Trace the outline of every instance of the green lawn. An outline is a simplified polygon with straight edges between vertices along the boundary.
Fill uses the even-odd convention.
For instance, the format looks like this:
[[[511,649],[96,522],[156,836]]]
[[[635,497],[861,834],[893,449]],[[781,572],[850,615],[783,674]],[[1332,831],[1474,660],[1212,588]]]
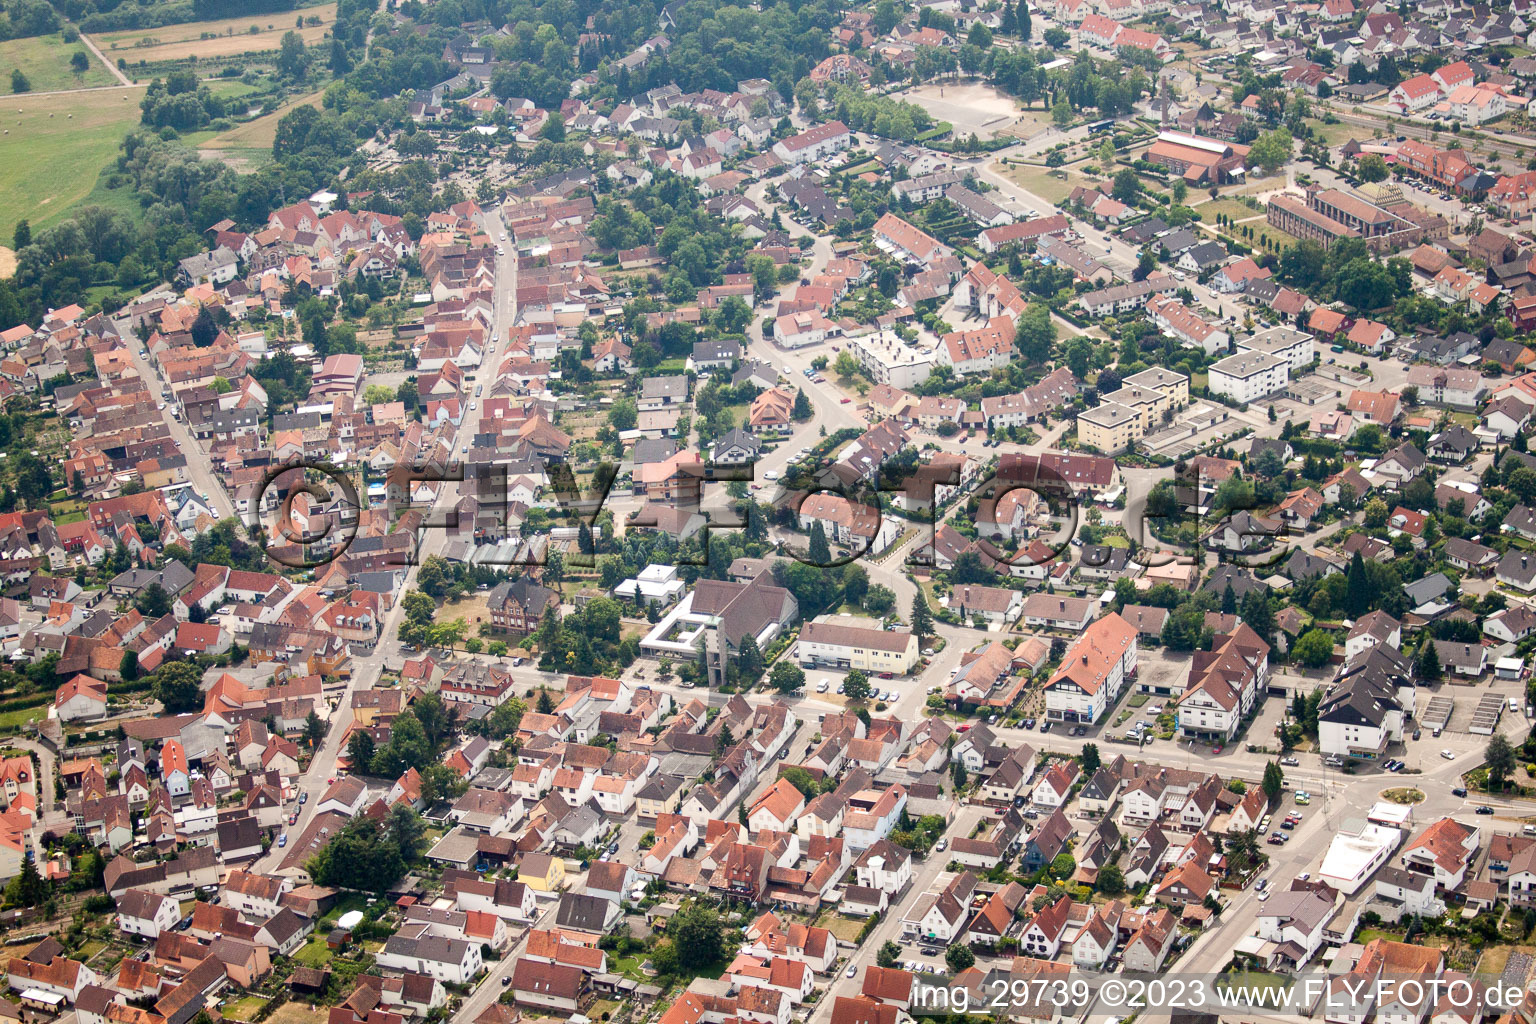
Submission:
[[[324,935],[316,934],[303,946],[298,949],[292,954],[294,958],[309,966],[321,968],[334,957],[334,953],[327,945]]]
[[[227,1003],[220,1012],[227,1019],[238,1021],[251,1021],[266,1002],[264,998],[257,996],[247,996],[238,1000]]]
[[[1000,165],[994,165],[993,169],[1005,175],[1021,187],[1036,196],[1053,203],[1066,199],[1073,187],[1081,183],[1081,179],[1069,173],[1065,179],[1057,176],[1064,169],[1050,169],[1042,166],[1012,165],[1005,168]]]
[[[47,704],[35,707],[0,713],[0,730],[20,729],[28,722],[45,720],[47,716]]]
[[[65,44],[58,34],[0,41],[0,72],[5,89],[9,91],[11,70],[19,69],[28,78],[33,92],[60,91],[113,85],[116,80],[99,59],[91,56],[83,43]],[[72,55],[76,52],[85,53],[89,62],[84,72],[76,74],[71,65]]]
[[[7,235],[17,219],[29,219],[34,230],[61,221],[97,187],[100,171],[117,158],[122,137],[139,119],[142,90],[136,86],[59,95],[31,97],[10,96],[0,108],[0,217],[0,234]]]
[[[238,78],[216,78],[203,81],[215,97],[226,99],[233,99],[249,95],[257,90],[257,86],[249,85]]]
[[[1332,125],[1324,124],[1321,120],[1308,118],[1304,123],[1313,128],[1330,147],[1342,144],[1353,137],[1364,139],[1369,137],[1370,132],[1360,127],[1341,123]]]
[[[1246,220],[1250,218],[1262,218],[1266,215],[1263,210],[1255,210],[1236,200],[1224,198],[1209,200],[1194,207],[1205,223],[1215,226],[1217,215],[1222,213],[1233,220]]]

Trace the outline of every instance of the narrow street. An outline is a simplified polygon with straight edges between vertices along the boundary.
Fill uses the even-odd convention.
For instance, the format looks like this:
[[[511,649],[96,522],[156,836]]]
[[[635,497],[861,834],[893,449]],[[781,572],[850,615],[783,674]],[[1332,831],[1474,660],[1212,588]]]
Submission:
[[[327,736],[295,791],[308,793],[307,801],[290,809],[300,814],[297,822],[287,830],[293,839],[302,834],[332,777],[342,751],[341,739],[351,722],[350,699],[354,691],[373,687],[390,657],[398,654],[400,646],[395,634],[404,615],[403,602],[397,600],[381,619],[379,640],[370,654],[352,660],[352,674],[331,715]],[[495,368],[502,351],[507,329],[514,323],[516,310],[517,264],[515,251],[497,259],[496,301],[489,343],[481,367]],[[400,590],[402,596],[413,588],[421,561],[441,551],[448,535],[444,530],[425,530]],[[479,429],[484,406],[476,400],[452,436],[456,452],[469,442]],[[452,507],[459,498],[459,484],[445,481],[428,513],[428,519]],[[287,851],[274,845],[250,870],[276,872]],[[498,239],[506,232],[499,213],[485,215],[487,229]]]

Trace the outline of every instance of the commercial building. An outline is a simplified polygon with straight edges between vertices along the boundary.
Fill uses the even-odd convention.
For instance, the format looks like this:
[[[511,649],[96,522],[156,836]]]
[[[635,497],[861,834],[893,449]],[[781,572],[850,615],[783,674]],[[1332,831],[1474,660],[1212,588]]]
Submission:
[[[860,669],[870,673],[887,672],[903,675],[911,671],[918,661],[919,647],[916,635],[907,631],[889,631],[872,624],[868,627],[847,625],[834,620],[806,623],[799,636],[796,658],[804,666],[810,668]]]

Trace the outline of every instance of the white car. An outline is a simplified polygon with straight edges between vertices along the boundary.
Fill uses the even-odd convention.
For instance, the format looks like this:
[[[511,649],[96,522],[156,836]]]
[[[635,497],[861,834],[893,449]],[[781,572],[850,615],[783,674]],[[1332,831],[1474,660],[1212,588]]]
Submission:
[[[1454,752],[1448,749],[1441,749],[1440,756],[1444,759],[1449,761],[1455,759],[1455,755]]]
[[[852,978],[856,976],[857,970],[856,966],[850,963],[844,975],[848,978]]]
[[[1267,889],[1263,891],[1259,892],[1257,898],[1259,902],[1265,902],[1271,895]]]
[[[1310,871],[1303,871],[1296,876],[1298,881],[1306,881],[1310,879]]]

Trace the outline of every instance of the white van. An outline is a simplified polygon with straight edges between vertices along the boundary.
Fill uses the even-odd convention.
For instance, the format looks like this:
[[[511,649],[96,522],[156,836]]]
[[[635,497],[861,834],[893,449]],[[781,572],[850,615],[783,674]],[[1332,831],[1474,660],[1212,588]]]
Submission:
[[[829,680],[823,678],[817,685],[816,689],[818,693],[826,693],[829,688]]]

